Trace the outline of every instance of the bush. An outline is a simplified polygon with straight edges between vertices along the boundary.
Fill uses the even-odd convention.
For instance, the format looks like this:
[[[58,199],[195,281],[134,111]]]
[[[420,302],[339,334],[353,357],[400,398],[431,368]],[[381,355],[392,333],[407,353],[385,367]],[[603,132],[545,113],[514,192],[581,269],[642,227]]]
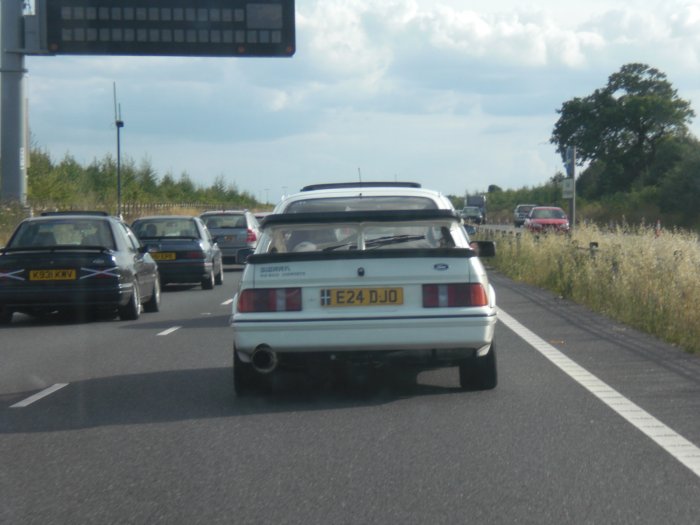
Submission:
[[[12,204],[0,204],[0,246],[4,246],[18,223],[26,217],[28,216],[28,211],[18,204],[14,203]]]
[[[652,227],[637,227],[621,226],[610,231],[591,226],[581,226],[571,236],[557,235],[545,235],[537,236],[524,232],[516,236],[506,235],[499,239],[497,257],[492,261],[495,267],[512,278],[548,289],[564,297],[580,303],[629,325],[679,345],[689,352],[700,352],[700,246],[696,235],[680,231],[664,231],[660,234]],[[597,243],[598,247],[592,250],[589,243]]]

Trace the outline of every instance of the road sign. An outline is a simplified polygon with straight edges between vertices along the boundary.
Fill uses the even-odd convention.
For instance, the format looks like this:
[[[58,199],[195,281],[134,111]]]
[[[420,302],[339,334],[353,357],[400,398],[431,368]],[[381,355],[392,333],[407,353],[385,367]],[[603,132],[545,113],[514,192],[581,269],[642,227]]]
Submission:
[[[575,175],[576,153],[576,146],[568,146],[565,153],[565,160],[564,164],[566,169],[567,176],[573,178]]]
[[[567,199],[574,199],[574,178],[566,178],[562,180],[562,198]]]
[[[294,0],[46,0],[47,14],[46,24],[48,53],[55,54],[94,55],[225,56],[289,57],[295,53],[295,21]]]

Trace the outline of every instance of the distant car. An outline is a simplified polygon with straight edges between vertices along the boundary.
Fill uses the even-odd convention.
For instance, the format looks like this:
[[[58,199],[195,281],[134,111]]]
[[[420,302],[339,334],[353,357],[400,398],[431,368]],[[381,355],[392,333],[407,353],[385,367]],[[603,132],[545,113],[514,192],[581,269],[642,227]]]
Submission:
[[[229,211],[210,211],[202,213],[200,217],[204,222],[221,250],[224,264],[244,264],[246,259],[256,248],[260,233],[258,221],[252,213],[246,210],[231,210]]]
[[[122,320],[133,320],[139,318],[142,308],[149,313],[160,309],[160,287],[158,266],[127,225],[117,218],[93,212],[72,212],[68,213],[53,213],[26,219],[18,225],[5,247],[0,250],[0,323],[7,324],[11,322],[15,311],[35,316],[59,311],[94,311],[99,309],[116,311]]]
[[[519,227],[523,226],[528,215],[531,209],[537,206],[536,204],[518,204],[515,209],[513,215],[513,221],[515,227]]]
[[[197,217],[172,215],[143,217],[134,221],[131,226],[141,242],[147,246],[152,256],[158,263],[162,285],[173,283],[200,283],[202,288],[206,290],[213,289],[215,284],[223,284],[224,274],[221,251],[202,220]]]
[[[536,233],[553,231],[554,232],[565,233],[569,231],[570,227],[567,215],[560,207],[552,207],[538,206],[531,209],[524,225],[531,232]]]
[[[480,208],[476,206],[466,206],[461,210],[461,215],[464,221],[468,223],[482,224],[484,218],[482,212]]]
[[[232,324],[234,331],[234,388],[238,396],[265,386],[278,370],[324,371],[356,366],[371,368],[382,366],[409,365],[425,369],[457,365],[462,389],[488,389],[496,387],[496,362],[493,338],[497,313],[494,291],[478,256],[493,256],[493,242],[470,243],[456,210],[426,208],[409,210],[320,211],[278,214],[266,218],[257,252],[249,257],[234,302]]]

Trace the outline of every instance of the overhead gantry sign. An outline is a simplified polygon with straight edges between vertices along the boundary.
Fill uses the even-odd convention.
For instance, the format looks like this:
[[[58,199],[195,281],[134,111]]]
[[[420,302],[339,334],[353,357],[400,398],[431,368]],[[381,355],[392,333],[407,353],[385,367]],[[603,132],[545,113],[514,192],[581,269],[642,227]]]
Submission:
[[[226,56],[289,57],[295,53],[295,17],[293,0],[67,0],[47,0],[47,47],[50,54],[109,55]]]

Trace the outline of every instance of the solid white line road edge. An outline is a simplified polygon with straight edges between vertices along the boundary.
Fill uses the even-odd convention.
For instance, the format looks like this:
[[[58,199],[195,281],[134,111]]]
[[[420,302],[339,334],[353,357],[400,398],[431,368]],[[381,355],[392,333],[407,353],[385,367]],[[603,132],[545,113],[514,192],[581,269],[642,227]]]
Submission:
[[[51,386],[11,406],[10,408],[22,408],[26,407],[39,400],[67,386],[70,383],[59,383]]]
[[[567,357],[553,346],[546,342],[502,310],[500,308],[498,315],[499,320],[573,379],[631,424],[650,438],[667,452],[692,471],[696,476],[700,477],[700,448],[680,435],[579,365]]]
[[[156,335],[159,336],[165,336],[170,334],[176,331],[182,327],[180,326],[175,326],[161,332]]]

